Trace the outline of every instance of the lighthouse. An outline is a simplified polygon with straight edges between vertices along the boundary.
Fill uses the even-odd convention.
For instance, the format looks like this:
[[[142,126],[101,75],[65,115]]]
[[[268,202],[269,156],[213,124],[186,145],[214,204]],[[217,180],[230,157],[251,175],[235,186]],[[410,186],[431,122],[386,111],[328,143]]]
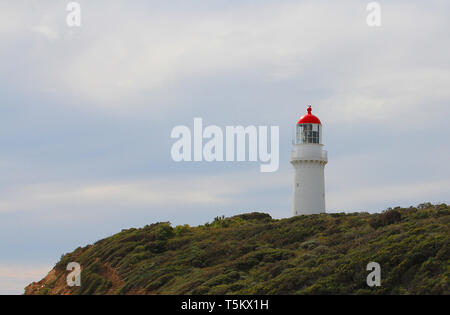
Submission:
[[[290,158],[290,161],[294,168],[295,172],[293,189],[292,212],[292,216],[311,214],[325,213],[325,191],[324,170],[328,160],[327,155],[327,151],[323,150],[322,137],[322,124],[318,117],[312,114],[312,107],[308,106],[306,115],[302,116],[297,123],[294,143]]]

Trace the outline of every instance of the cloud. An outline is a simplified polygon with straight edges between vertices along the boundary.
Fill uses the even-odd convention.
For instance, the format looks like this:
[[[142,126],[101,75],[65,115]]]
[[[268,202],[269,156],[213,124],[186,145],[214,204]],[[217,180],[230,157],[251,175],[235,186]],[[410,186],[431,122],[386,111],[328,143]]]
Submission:
[[[421,151],[409,149],[407,152],[401,145],[394,148],[381,145],[374,145],[373,151],[366,151],[355,153],[347,153],[336,156],[331,156],[325,172],[327,197],[326,198],[327,212],[343,211],[347,212],[362,211],[378,212],[388,207],[416,205],[425,202],[431,202],[436,203],[449,202],[447,191],[450,186],[449,171],[441,166],[446,163],[447,150],[438,148],[433,149],[427,148]],[[436,156],[432,163],[428,162],[429,156]],[[411,154],[415,158],[408,158]]]
[[[4,263],[0,263],[0,295],[15,294],[23,294],[25,286],[29,284],[34,281],[37,281],[41,279],[51,270],[51,266],[47,264],[33,264],[11,263],[6,264]]]
[[[130,10],[123,11],[121,7],[115,7],[109,10],[107,16],[100,16],[98,8],[92,18],[101,23],[104,27],[108,20],[116,22],[100,32],[95,30],[95,34],[91,41],[84,42],[82,52],[67,56],[68,65],[61,74],[65,89],[76,91],[86,98],[104,106],[127,105],[122,100],[141,92],[153,92],[179,80],[224,75],[233,71],[247,71],[257,67],[274,67],[273,71],[268,69],[267,78],[292,77],[292,67],[286,68],[293,63],[292,59],[294,55],[310,55],[321,48],[317,45],[318,39],[303,30],[311,16],[326,9],[309,8],[305,6],[268,5],[256,8],[237,7],[230,11],[203,12],[186,14],[182,13],[164,12],[157,16],[143,17]],[[297,32],[314,42],[306,46],[292,40]],[[92,30],[88,20],[84,28]],[[116,23],[123,20],[127,23]]]
[[[346,209],[360,209],[357,211],[365,211],[376,212],[382,209],[372,209],[371,206],[382,203],[387,207],[400,206],[413,206],[419,203],[431,201],[436,203],[443,202],[449,202],[448,198],[444,200],[439,196],[444,196],[450,186],[450,180],[435,180],[433,181],[405,183],[385,184],[372,185],[363,187],[348,187],[333,191],[327,198],[327,203],[333,211],[346,211]]]
[[[440,68],[423,68],[419,66],[409,66],[405,64],[404,69],[388,72],[372,69],[363,75],[344,79],[335,86],[335,93],[320,105],[327,108],[322,116],[325,121],[331,121],[335,124],[356,122],[373,123],[381,123],[386,127],[404,128],[409,127],[415,128],[415,124],[423,122],[424,114],[430,120],[438,120],[444,112],[448,111],[447,101],[450,97],[450,91],[447,87],[450,83],[450,64],[448,68],[444,65]]]
[[[57,31],[48,26],[44,25],[38,25],[32,28],[32,32],[34,32],[42,36],[43,36],[50,41],[53,41],[58,39],[59,37],[59,35]]]
[[[183,208],[191,206],[208,206],[221,207],[234,204],[243,194],[286,185],[285,174],[271,175],[265,176],[256,172],[250,176],[248,172],[231,174],[188,176],[167,176],[145,180],[122,180],[102,182],[84,182],[74,183],[60,182],[28,185],[5,191],[0,199],[0,213],[23,212],[23,215],[38,211],[42,220],[65,220],[69,217],[76,218],[80,220],[93,216],[97,217],[117,211],[147,208],[148,209],[178,207],[181,212]],[[255,181],[255,178],[265,178],[271,177],[271,181],[265,180]],[[95,213],[91,212],[92,207],[96,209]]]
[[[104,5],[81,0],[83,19],[82,28],[68,28],[63,18],[67,13],[62,6],[46,3],[39,7],[41,14],[17,16],[19,21],[53,43],[46,46],[39,42],[29,43],[33,55],[21,54],[24,59],[39,59],[21,76],[34,78],[31,88],[51,92],[67,106],[72,98],[77,100],[76,106],[92,106],[106,110],[138,111],[144,108],[154,110],[153,117],[176,110],[186,111],[182,96],[172,91],[178,83],[198,80],[198,84],[229,75],[238,76],[252,73],[252,79],[263,84],[291,81],[324,91],[324,96],[314,98],[325,119],[339,123],[360,121],[384,123],[390,125],[397,123],[394,117],[408,115],[408,121],[419,121],[424,106],[432,109],[429,114],[439,118],[448,111],[445,101],[449,98],[450,62],[442,56],[450,50],[449,42],[441,39],[446,35],[441,30],[450,27],[444,10],[437,11],[441,3],[426,7],[420,4],[383,4],[383,25],[380,29],[367,27],[365,3],[354,1],[343,4],[292,2],[266,3],[257,7],[243,3],[220,9],[182,11],[162,8],[156,11],[141,3],[132,7],[117,1]],[[262,103],[254,115],[263,115],[274,105]],[[178,98],[169,105],[160,103],[162,94]],[[19,37],[29,40],[29,35],[21,29]],[[10,5],[9,12],[22,12]],[[4,27],[9,33],[18,29]],[[246,104],[249,110],[256,105]]]

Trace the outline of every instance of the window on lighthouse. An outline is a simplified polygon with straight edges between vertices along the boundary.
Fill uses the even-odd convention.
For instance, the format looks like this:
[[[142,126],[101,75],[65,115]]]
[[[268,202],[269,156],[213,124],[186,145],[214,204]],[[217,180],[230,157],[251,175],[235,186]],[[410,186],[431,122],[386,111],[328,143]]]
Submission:
[[[297,143],[302,144],[312,143],[319,144],[320,142],[320,125],[318,124],[299,124],[301,125],[297,125]]]

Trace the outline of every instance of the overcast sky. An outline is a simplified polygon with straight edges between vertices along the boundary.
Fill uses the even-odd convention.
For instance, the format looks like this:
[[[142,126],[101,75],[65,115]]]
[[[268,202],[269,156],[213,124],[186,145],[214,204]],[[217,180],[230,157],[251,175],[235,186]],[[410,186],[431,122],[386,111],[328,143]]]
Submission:
[[[325,172],[327,212],[381,211],[388,207],[417,205],[422,202],[449,202],[450,172],[449,119],[450,113],[450,1],[381,1],[381,27],[369,27],[366,22],[368,1],[283,1],[249,0],[93,1],[81,0],[82,27],[69,28],[66,23],[66,1],[36,0],[0,0],[0,293],[22,293],[24,285],[41,279],[62,254],[130,227],[140,227],[158,221],[169,221],[173,224],[202,224],[220,215],[228,216],[251,211],[269,212],[275,218],[289,217],[293,175],[289,155],[294,125],[310,103],[323,124],[325,148],[330,156]],[[255,125],[280,126],[280,169],[273,173],[260,173],[257,162],[174,162],[170,155],[172,128],[178,125],[193,126],[193,117],[202,117],[204,125]]]

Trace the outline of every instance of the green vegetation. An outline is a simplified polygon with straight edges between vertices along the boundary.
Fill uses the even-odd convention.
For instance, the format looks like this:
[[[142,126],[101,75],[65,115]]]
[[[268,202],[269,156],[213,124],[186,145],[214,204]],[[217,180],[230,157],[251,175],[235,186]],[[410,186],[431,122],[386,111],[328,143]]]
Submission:
[[[423,204],[417,207],[389,209],[379,214],[358,213],[346,214],[342,213],[301,216],[279,220],[272,219],[268,214],[252,213],[235,216],[230,218],[218,217],[211,223],[196,227],[186,225],[173,227],[168,223],[159,223],[148,225],[140,229],[129,229],[63,256],[54,269],[56,277],[50,281],[44,281],[42,288],[28,289],[27,294],[58,294],[62,293],[81,294],[450,294],[450,207],[445,204],[437,205]],[[78,288],[69,288],[65,285],[66,265],[73,261],[80,263],[82,267],[82,286]],[[366,283],[366,265],[373,261],[378,262],[382,269],[381,287],[368,287]]]

